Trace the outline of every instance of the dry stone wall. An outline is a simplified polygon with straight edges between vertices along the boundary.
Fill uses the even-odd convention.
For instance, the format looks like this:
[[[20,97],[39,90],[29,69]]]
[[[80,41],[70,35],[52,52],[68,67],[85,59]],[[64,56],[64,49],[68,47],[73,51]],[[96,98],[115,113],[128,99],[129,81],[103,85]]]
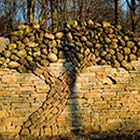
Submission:
[[[15,69],[20,72],[31,72],[37,68],[38,64],[46,67],[50,65],[50,63],[56,62],[60,59],[64,58],[68,61],[72,62],[75,66],[80,68],[84,60],[91,55],[91,61],[96,60],[95,64],[102,65],[111,65],[117,68],[122,67],[128,70],[134,69],[130,63],[131,61],[138,60],[140,53],[140,39],[137,35],[130,31],[124,31],[120,26],[116,27],[105,21],[101,23],[97,23],[90,20],[86,22],[85,21],[81,22],[79,21],[73,20],[65,23],[63,28],[59,31],[54,32],[50,32],[46,27],[42,26],[37,23],[23,24],[19,25],[16,30],[7,35],[6,37],[9,38],[9,45],[7,39],[0,38],[0,66],[4,68],[9,67],[7,68]]]
[[[37,137],[38,136],[53,136],[65,134],[70,132],[79,130],[83,133],[90,134],[90,133],[99,134],[112,132],[115,133],[119,132],[122,133],[134,132],[140,129],[140,88],[139,90],[140,82],[140,62],[135,60],[132,64],[138,70],[132,71],[127,71],[122,68],[117,69],[107,65],[105,66],[91,66],[87,68],[82,70],[82,72],[78,73],[76,79],[72,79],[74,83],[73,88],[69,86],[68,80],[71,76],[64,72],[65,71],[64,67],[62,63],[55,63],[51,65],[48,69],[38,69],[35,73],[20,73],[14,70],[4,69],[0,69],[0,118],[1,122],[0,129],[0,135],[14,137],[14,136],[18,137],[19,135],[24,137],[27,136]],[[42,75],[49,69],[50,74],[52,75],[54,83],[47,83]],[[37,76],[37,72],[39,73],[40,77]],[[52,72],[55,70],[57,73]],[[71,95],[69,93],[71,89]]]
[[[62,30],[52,33],[45,27],[41,27],[39,24],[35,23],[20,25],[18,26],[16,31],[14,31],[5,38],[1,37],[0,40],[0,83],[0,136],[8,138],[26,138],[30,137],[55,136],[61,135],[72,132],[79,132],[85,134],[96,134],[101,135],[105,133],[109,134],[114,133],[134,133],[140,129],[140,111],[139,104],[140,96],[139,91],[140,66],[139,62],[140,46],[140,38],[130,31],[124,32],[120,27],[116,28],[108,22],[96,23],[90,20],[87,22],[74,21],[67,22]]]

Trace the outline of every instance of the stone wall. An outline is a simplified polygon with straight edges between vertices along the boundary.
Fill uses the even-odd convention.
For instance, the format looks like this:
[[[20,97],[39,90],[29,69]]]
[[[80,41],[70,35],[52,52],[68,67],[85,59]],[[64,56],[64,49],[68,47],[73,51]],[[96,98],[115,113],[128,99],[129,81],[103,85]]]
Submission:
[[[140,61],[133,61],[132,64],[136,70],[128,71],[122,68],[113,68],[107,65],[101,66],[90,66],[75,75],[74,76],[71,71],[68,75],[65,66],[70,64],[64,66],[62,62],[53,63],[47,68],[38,69],[33,73],[19,73],[14,70],[4,69],[0,69],[0,136],[18,137],[19,135],[36,137],[39,136],[53,136],[65,134],[75,131],[79,131],[85,134],[93,133],[95,134],[110,133],[108,132],[115,133],[120,132],[125,133],[130,132],[134,132],[140,129],[140,88],[139,90],[140,82]],[[68,81],[73,81],[72,87]],[[46,70],[50,74],[46,76]],[[50,78],[48,82],[46,78]],[[71,78],[73,75],[74,79]]]

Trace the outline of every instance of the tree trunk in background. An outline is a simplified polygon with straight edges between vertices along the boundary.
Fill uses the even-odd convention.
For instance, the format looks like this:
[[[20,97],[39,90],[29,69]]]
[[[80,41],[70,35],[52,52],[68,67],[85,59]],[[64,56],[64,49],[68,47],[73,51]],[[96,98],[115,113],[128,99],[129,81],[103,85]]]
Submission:
[[[136,0],[130,0],[132,1],[126,0],[128,6],[130,10],[131,22],[131,27],[133,32],[137,31],[136,30],[136,26],[137,23],[136,19],[137,21],[136,8]]]
[[[61,29],[61,26],[62,28],[64,22],[70,19],[82,20],[86,20],[91,19],[97,22],[107,21],[113,23],[117,25],[121,25],[127,29],[131,30],[136,33],[140,34],[140,0],[87,0],[0,0],[0,12],[1,10],[0,17],[0,34],[5,34],[10,32],[15,28],[17,24],[21,23],[32,22],[36,21],[37,22],[43,26],[48,26],[52,31],[56,31],[57,29]]]
[[[65,15],[64,20],[67,21],[69,16],[68,15],[68,8],[69,4],[68,6],[68,0],[66,0],[62,3],[64,3],[64,17]]]
[[[27,16],[28,22],[31,22],[29,23],[34,22],[34,14],[35,4],[35,0],[27,0]]]
[[[136,30],[136,1],[135,0],[131,0],[131,12],[130,10],[131,14],[131,18],[132,30],[134,33]]]
[[[72,11],[72,17],[75,17],[77,12],[77,4],[76,0],[73,0],[72,3],[73,3],[72,8],[73,6]]]
[[[46,23],[48,19],[49,11],[48,4],[48,0],[42,0],[41,3],[41,11],[39,17],[39,24],[45,26],[46,26]]]
[[[56,31],[57,29],[57,17],[56,10],[57,10],[55,6],[55,0],[50,0],[50,5],[51,13],[52,27],[52,31]]]
[[[121,18],[120,20],[121,14],[120,16],[121,11],[120,4],[120,0],[114,0],[115,8],[115,24],[116,26],[121,24]]]

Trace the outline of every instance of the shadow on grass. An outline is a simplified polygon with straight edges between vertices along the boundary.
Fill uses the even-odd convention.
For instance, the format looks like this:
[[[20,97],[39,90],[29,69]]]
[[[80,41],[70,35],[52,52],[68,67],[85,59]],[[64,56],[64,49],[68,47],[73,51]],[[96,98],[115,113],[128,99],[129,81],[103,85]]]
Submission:
[[[140,130],[137,130],[137,131],[133,133],[131,132],[126,133],[114,132],[107,132],[96,134],[91,134],[93,133],[88,134],[84,134],[79,132],[80,133],[74,134],[76,133],[70,133],[63,135],[56,136],[50,137],[45,136],[31,137],[23,137],[22,140],[140,140]],[[0,136],[0,140],[19,140],[18,138],[6,137],[4,137]]]

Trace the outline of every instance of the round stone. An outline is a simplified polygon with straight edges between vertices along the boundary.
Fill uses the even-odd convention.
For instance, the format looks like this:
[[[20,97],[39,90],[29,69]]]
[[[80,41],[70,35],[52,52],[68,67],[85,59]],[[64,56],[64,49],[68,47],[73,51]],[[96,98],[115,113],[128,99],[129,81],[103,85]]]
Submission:
[[[49,64],[48,60],[44,59],[42,61],[41,59],[41,63],[40,61],[41,65],[46,66],[50,65]]]
[[[10,63],[9,61],[8,67],[11,68],[15,68],[19,67],[20,64],[19,63],[15,61],[11,61]]]
[[[49,61],[54,62],[56,62],[58,59],[57,55],[53,53],[49,53],[48,56]]]
[[[136,55],[132,54],[129,55],[129,60],[132,61],[133,61],[137,59]]]
[[[17,45],[15,43],[11,43],[10,45],[9,43],[9,50],[13,50],[17,48]]]
[[[62,32],[57,32],[55,35],[56,38],[61,39],[64,35],[64,33]]]

